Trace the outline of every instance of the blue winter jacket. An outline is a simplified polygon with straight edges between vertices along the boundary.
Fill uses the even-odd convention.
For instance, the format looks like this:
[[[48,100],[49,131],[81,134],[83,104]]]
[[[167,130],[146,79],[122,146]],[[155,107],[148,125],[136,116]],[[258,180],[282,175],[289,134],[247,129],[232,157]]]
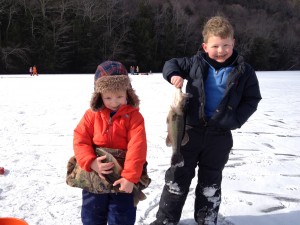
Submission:
[[[206,117],[204,109],[205,105],[205,87],[204,82],[207,77],[209,64],[205,61],[203,52],[199,52],[198,54],[191,57],[176,58],[166,61],[163,70],[163,75],[166,80],[170,82],[171,76],[178,75],[187,80],[186,91],[187,93],[191,93],[193,97],[188,102],[186,114],[186,124],[192,126],[212,126],[226,130],[233,130],[241,127],[256,110],[261,97],[258,80],[254,69],[248,64],[244,60],[242,56],[238,55],[232,66],[234,67],[228,76],[226,88],[224,96],[212,117],[208,120]]]

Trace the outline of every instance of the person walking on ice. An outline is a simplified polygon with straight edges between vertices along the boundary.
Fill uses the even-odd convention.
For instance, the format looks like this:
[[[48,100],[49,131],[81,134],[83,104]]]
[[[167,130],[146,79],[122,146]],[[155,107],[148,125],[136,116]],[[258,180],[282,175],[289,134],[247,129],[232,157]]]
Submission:
[[[29,72],[31,77],[33,73],[33,68],[31,67],[29,67]]]
[[[32,76],[36,75],[37,77],[38,75],[37,68],[35,64],[32,69]]]

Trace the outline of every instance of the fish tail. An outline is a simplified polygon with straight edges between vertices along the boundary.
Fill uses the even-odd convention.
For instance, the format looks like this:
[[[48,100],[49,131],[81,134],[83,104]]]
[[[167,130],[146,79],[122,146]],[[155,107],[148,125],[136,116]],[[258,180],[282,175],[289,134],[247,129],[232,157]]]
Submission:
[[[138,199],[141,201],[146,199],[146,195],[140,190],[138,189],[137,193],[136,194]]]
[[[184,165],[184,160],[182,154],[178,153],[176,153],[172,155],[171,161],[171,165],[176,166],[180,166],[180,167]]]
[[[145,194],[139,189],[135,186],[134,187],[133,191],[134,199],[134,204],[136,207],[140,200],[141,201],[142,201],[146,199],[147,198]]]

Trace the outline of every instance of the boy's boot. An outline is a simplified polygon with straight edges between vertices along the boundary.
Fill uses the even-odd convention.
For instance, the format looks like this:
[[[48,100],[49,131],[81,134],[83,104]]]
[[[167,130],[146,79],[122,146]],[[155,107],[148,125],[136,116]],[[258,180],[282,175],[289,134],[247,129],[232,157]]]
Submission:
[[[196,220],[197,224],[198,225],[205,225],[205,221],[206,211],[199,211],[197,214],[197,222]]]
[[[156,220],[151,223],[149,224],[152,225],[176,225],[179,223],[169,222],[167,220],[163,221]]]
[[[208,225],[217,224],[217,218],[218,212],[215,212],[212,208],[211,210],[207,210],[207,207],[205,207],[198,211],[196,219],[197,225]]]

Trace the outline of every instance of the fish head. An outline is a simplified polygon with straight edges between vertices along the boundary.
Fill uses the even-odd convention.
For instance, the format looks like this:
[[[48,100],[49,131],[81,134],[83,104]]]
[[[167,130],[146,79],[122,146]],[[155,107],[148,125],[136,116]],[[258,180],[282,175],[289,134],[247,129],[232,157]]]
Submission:
[[[184,113],[184,109],[189,98],[190,98],[193,96],[189,93],[183,93],[181,89],[177,89],[174,94],[173,103],[172,101],[171,108],[179,115],[183,115]]]

